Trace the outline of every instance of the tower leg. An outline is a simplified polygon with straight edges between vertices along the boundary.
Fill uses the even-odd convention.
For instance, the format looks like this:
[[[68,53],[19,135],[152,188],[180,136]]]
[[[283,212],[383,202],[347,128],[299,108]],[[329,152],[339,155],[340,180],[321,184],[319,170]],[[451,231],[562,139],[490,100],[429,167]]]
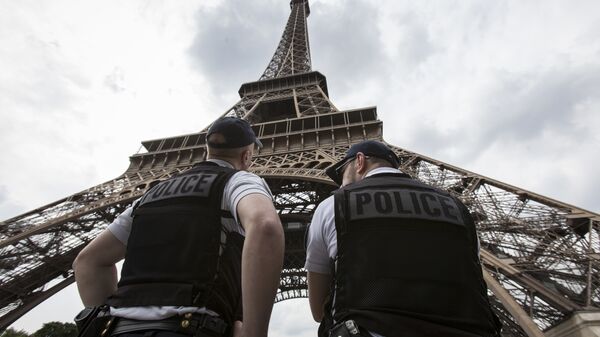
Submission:
[[[555,327],[545,332],[545,337],[600,337],[600,311],[581,311],[579,312],[575,312],[572,317]]]
[[[516,301],[512,297],[490,274],[489,272],[484,269],[482,269],[484,279],[488,287],[517,321],[521,327],[529,337],[547,337],[539,328]]]

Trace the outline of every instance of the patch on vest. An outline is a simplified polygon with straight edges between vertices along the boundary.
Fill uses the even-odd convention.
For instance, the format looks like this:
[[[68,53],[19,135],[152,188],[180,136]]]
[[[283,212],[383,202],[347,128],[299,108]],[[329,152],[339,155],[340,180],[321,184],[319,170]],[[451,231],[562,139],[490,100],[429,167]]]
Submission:
[[[151,202],[172,198],[185,197],[208,197],[212,185],[218,175],[213,173],[195,173],[181,176],[161,182],[144,195],[139,204],[140,206]]]
[[[381,190],[368,190],[354,191],[349,193],[349,220],[357,220],[373,218],[408,218],[430,220],[446,222],[458,225],[464,225],[462,217],[458,206],[453,199],[436,193],[401,189],[393,189]]]

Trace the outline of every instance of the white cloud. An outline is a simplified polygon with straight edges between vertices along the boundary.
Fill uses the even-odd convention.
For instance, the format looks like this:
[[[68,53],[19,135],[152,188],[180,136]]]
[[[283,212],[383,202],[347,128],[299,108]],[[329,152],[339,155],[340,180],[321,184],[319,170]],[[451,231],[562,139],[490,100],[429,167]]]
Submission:
[[[127,157],[138,149],[140,141],[198,131],[226,109],[223,103],[216,104],[215,99],[207,94],[209,88],[202,76],[193,70],[186,54],[193,36],[193,15],[202,5],[197,3],[174,7],[169,4],[137,2],[83,5],[75,1],[58,1],[51,4],[3,3],[7,8],[0,14],[3,24],[0,47],[0,60],[5,69],[0,76],[1,139],[6,151],[1,159],[0,172],[13,204],[22,204],[24,208],[11,209],[1,208],[0,218],[9,217],[113,178],[127,168]],[[32,169],[26,173],[24,166]]]
[[[377,104],[380,119],[384,120],[384,134],[388,142],[515,185],[596,211],[600,209],[593,194],[599,188],[587,169],[600,164],[598,138],[592,130],[597,113],[591,108],[598,99],[600,81],[600,44],[592,32],[599,30],[599,4],[591,1],[580,1],[576,7],[562,2],[529,2],[525,4],[504,1],[492,3],[468,1],[459,3],[403,2],[396,4],[387,3],[378,6],[380,46],[386,55],[376,63],[387,74],[382,76],[377,72],[360,83],[359,89],[345,95],[353,95],[357,105]],[[560,189],[542,179],[528,179],[542,171],[549,175],[562,173],[570,189]],[[375,96],[370,83],[374,77],[382,90]],[[362,86],[367,83],[366,95]],[[576,186],[582,189],[575,193]]]
[[[269,336],[280,337],[288,336],[301,337],[313,337],[317,335],[318,323],[314,322],[309,307],[308,299],[295,299],[293,300],[288,300],[275,304],[272,315],[269,331]]]

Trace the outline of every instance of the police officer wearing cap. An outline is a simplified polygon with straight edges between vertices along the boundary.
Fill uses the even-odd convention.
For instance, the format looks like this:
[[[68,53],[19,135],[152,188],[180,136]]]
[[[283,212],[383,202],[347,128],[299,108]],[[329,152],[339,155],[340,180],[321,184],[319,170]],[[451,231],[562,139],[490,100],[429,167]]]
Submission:
[[[478,254],[478,241],[473,220],[465,206],[456,198],[445,192],[412,179],[398,170],[399,160],[395,153],[383,143],[371,140],[352,145],[344,159],[328,168],[326,172],[341,188],[317,207],[308,231],[306,264],[310,307],[314,319],[320,323],[319,336],[339,336],[468,337],[497,336],[500,323],[489,305]]]
[[[236,118],[224,117],[214,122],[207,134],[207,160],[154,186],[114,220],[109,227],[80,252],[73,265],[79,293],[86,308],[108,303],[113,319],[103,334],[122,337],[139,336],[171,337],[186,336],[266,336],[271,312],[282,266],[284,248],[283,229],[272,202],[272,195],[264,180],[246,170],[250,167],[255,145],[262,146],[247,121]],[[125,257],[118,285],[115,263]]]

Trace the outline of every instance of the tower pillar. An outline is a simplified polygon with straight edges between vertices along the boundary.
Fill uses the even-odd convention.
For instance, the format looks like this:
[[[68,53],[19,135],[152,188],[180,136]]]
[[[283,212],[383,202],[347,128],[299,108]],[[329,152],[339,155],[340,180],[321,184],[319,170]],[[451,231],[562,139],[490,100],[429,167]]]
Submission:
[[[577,311],[569,319],[547,331],[545,334],[546,337],[600,337],[600,311]]]

